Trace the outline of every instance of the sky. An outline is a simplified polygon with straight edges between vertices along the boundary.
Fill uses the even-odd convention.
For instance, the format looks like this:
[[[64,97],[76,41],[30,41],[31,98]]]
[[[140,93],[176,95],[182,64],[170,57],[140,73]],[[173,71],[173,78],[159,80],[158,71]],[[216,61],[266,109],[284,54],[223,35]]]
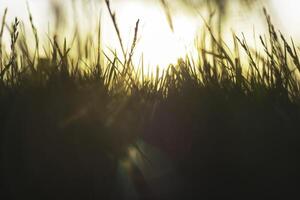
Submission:
[[[205,16],[205,10],[192,11],[177,5],[175,0],[170,0],[174,8],[173,16],[174,28],[174,32],[170,29],[162,7],[157,0],[111,0],[111,6],[116,11],[122,37],[124,40],[125,46],[129,46],[133,36],[136,19],[140,19],[140,29],[139,40],[136,52],[136,63],[143,57],[146,64],[153,66],[159,65],[166,66],[171,63],[175,63],[178,58],[194,51],[195,37],[203,25],[203,21],[200,15]],[[230,9],[230,17],[224,29],[225,40],[230,40],[232,30],[238,35],[243,32],[250,41],[253,37],[253,30],[258,34],[267,32],[264,28],[265,22],[262,16],[262,7],[267,5],[269,11],[277,28],[287,35],[300,40],[300,13],[298,9],[300,6],[300,0],[266,0],[261,3],[250,12],[246,13],[240,8],[233,6]],[[45,38],[50,25],[54,24],[49,3],[53,1],[62,3],[61,8],[67,10],[69,19],[67,24],[71,27],[71,23],[79,23],[82,31],[91,32],[97,31],[91,27],[97,24],[101,14],[102,38],[105,44],[103,48],[117,48],[118,44],[117,38],[105,7],[103,3],[90,2],[83,12],[79,4],[79,0],[74,0],[77,4],[77,12],[82,13],[75,16],[72,12],[71,0],[60,1],[58,0],[27,0],[35,22],[41,36]],[[14,17],[18,17],[26,23],[28,23],[28,17],[26,7],[26,0],[0,0],[0,9],[1,17],[5,7],[8,7],[8,21],[11,21]]]

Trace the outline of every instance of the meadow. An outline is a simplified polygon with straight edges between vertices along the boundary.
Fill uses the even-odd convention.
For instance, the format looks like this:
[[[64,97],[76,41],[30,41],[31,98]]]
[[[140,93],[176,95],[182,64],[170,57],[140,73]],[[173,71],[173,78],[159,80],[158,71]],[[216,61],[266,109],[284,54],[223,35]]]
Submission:
[[[265,35],[259,37],[261,50],[251,48],[247,43],[247,38],[233,35],[234,49],[230,49],[218,34],[218,25],[207,19],[205,33],[199,38],[198,57],[197,61],[188,56],[179,59],[176,65],[171,65],[163,71],[158,68],[156,73],[147,74],[144,65],[134,66],[132,61],[139,33],[139,21],[137,21],[129,50],[125,50],[113,9],[108,0],[106,2],[122,53],[121,57],[112,50],[110,56],[103,52],[101,44],[101,31],[100,26],[97,35],[97,41],[82,40],[85,44],[76,46],[77,55],[71,54],[72,46],[58,34],[49,35],[49,48],[42,47],[32,16],[28,14],[35,41],[31,44],[22,32],[22,25],[17,18],[7,26],[4,10],[0,30],[0,164],[0,199],[183,199],[200,199],[229,198],[244,199],[280,197],[288,198],[298,194],[299,160],[300,82],[299,75],[300,69],[299,50],[297,43],[281,34],[272,24],[272,20],[265,9],[263,10],[268,31]],[[146,180],[142,172],[130,159],[132,148],[141,155],[147,165],[152,166],[151,159],[139,144],[141,140],[166,155],[172,164],[172,169],[151,180]],[[123,196],[122,186],[118,186],[118,170],[120,162],[136,191],[136,196]],[[5,28],[10,32],[10,45],[8,50],[3,47],[2,38]],[[162,185],[162,191],[158,192],[152,188],[155,184]],[[171,180],[175,186],[164,185],[165,180]],[[79,39],[75,38],[74,43],[80,43]],[[164,166],[160,166],[158,170],[163,170]]]

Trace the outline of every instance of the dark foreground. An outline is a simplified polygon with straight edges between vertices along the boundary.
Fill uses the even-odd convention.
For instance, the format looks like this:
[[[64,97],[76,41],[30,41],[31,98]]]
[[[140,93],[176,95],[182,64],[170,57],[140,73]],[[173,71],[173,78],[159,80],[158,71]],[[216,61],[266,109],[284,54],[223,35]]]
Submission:
[[[239,89],[231,88],[227,91],[218,87],[207,88],[197,85],[187,85],[177,92],[171,92],[168,98],[146,99],[138,93],[121,100],[107,95],[102,87],[96,86],[79,88],[73,85],[51,88],[24,89],[2,95],[1,103],[1,199],[158,199],[190,199],[198,197],[204,199],[227,197],[245,199],[275,197],[289,197],[298,193],[299,161],[299,137],[300,104],[291,102],[287,96],[275,90],[262,93],[258,90],[248,95],[242,93]],[[143,168],[130,159],[127,147],[137,148],[147,169],[154,172],[147,178]],[[138,140],[157,150],[158,154],[154,154],[138,145]],[[149,101],[156,101],[155,106],[148,106]],[[123,170],[123,175],[120,175],[120,166]],[[120,177],[127,180],[120,183]],[[136,192],[131,194],[130,189]]]

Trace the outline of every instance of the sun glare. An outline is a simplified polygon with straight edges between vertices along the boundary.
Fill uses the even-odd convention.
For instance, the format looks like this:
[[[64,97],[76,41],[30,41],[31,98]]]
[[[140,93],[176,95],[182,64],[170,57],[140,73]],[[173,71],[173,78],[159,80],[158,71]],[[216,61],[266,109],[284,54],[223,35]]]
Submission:
[[[298,0],[291,0],[285,1],[273,0],[273,2],[272,6],[275,12],[276,16],[275,16],[278,21],[280,27],[277,28],[283,29],[283,31],[291,35],[293,38],[300,39],[298,35],[299,35],[300,31],[299,25],[300,21],[299,14],[300,1]]]
[[[111,8],[116,12],[117,21],[125,48],[129,49],[133,40],[135,24],[138,19],[140,20],[138,36],[138,42],[134,53],[133,62],[135,66],[139,67],[143,59],[144,68],[147,72],[154,73],[157,67],[163,69],[171,64],[175,64],[179,58],[184,57],[188,54],[195,52],[194,43],[196,33],[200,26],[201,20],[197,19],[186,11],[172,13],[172,19],[174,28],[173,32],[169,25],[163,8],[159,1],[148,1],[150,2],[132,0],[122,1],[111,1]],[[104,52],[108,53],[111,50],[116,50],[120,58],[122,55],[118,39],[110,17],[104,1],[98,1],[94,0],[89,2],[88,11],[83,14],[84,9],[71,10],[72,5],[71,1],[61,2],[69,21],[63,28],[70,29],[75,24],[80,26],[81,35],[88,34],[96,30],[90,26],[97,26],[97,21],[101,14],[101,21],[102,41]],[[32,0],[27,0],[33,17],[34,22],[38,29],[41,38],[44,38],[47,42],[48,27],[53,32],[55,28],[50,4],[54,0],[48,0],[36,2]],[[0,0],[1,10],[8,6],[9,11],[8,20],[12,21],[14,17],[20,18],[26,25],[28,31],[27,35],[32,36],[25,0],[18,1]],[[63,34],[67,34],[67,38],[71,40],[73,36],[73,30],[65,30]],[[79,10],[78,18],[74,19],[74,15],[69,12],[76,12]],[[85,3],[75,2],[80,7]],[[10,42],[8,33],[7,35],[7,42]]]
[[[203,22],[199,15],[193,15],[190,11],[183,9],[179,9],[175,12],[172,12],[172,19],[174,28],[173,32],[169,25],[163,8],[159,1],[151,0],[147,1],[135,0],[115,0],[111,2],[112,9],[116,12],[117,20],[123,42],[126,49],[130,49],[134,34],[135,23],[139,18],[140,22],[138,37],[138,42],[134,54],[133,61],[135,66],[139,67],[143,59],[144,68],[150,72],[155,72],[157,67],[163,69],[171,64],[175,64],[179,58],[183,58],[187,55],[192,56],[196,54],[195,39],[197,33],[202,26]],[[101,15],[102,39],[104,53],[114,49],[118,52],[118,56],[122,57],[119,42],[111,20],[106,7],[104,1],[81,1],[84,2],[90,2],[93,11],[84,14],[86,19],[82,18],[74,19],[74,15],[68,13],[70,20],[68,25],[73,23],[81,26],[80,32],[92,33],[94,29],[88,28],[91,24],[96,25],[98,17]],[[270,0],[270,4],[275,14],[278,13],[274,20],[281,30],[284,29],[294,37],[300,31],[297,25],[298,21],[298,14],[297,10],[299,2],[295,0],[284,1]],[[225,32],[225,39],[232,40],[231,29],[239,35],[242,31],[247,37],[250,42],[253,34],[252,29],[259,30],[263,24],[260,16],[254,14],[249,17],[236,10],[236,7],[231,11],[238,16],[229,22]],[[48,25],[53,24],[50,15],[51,10],[49,6],[53,0],[36,1],[32,0],[28,0],[33,17],[42,38],[46,38]],[[12,21],[15,16],[21,18],[30,29],[30,25],[28,19],[25,0],[0,0],[0,5],[1,13],[7,6],[9,10],[9,21]],[[71,1],[64,1],[65,10],[73,12],[71,8]],[[73,30],[69,30],[71,36],[66,38],[72,38]],[[7,40],[9,43],[9,35],[7,35]],[[78,3],[79,1],[73,1]]]
[[[153,5],[149,5],[145,6],[143,2],[128,2],[124,2],[117,4],[116,9],[118,24],[119,24],[122,38],[127,47],[130,47],[130,41],[132,41],[134,30],[134,26],[137,19],[140,19],[139,38],[135,53],[134,62],[138,63],[143,56],[145,67],[150,66],[155,69],[159,65],[161,69],[167,67],[169,64],[176,63],[178,58],[183,57],[191,52],[194,47],[194,41],[197,30],[199,27],[199,21],[188,15],[182,14],[184,13],[174,14],[173,18],[174,28],[173,32],[169,26],[162,7]],[[104,31],[103,39],[109,47],[114,47],[118,46],[117,36],[112,29],[112,26]],[[108,16],[106,16],[102,19],[106,22],[104,25],[111,23]]]

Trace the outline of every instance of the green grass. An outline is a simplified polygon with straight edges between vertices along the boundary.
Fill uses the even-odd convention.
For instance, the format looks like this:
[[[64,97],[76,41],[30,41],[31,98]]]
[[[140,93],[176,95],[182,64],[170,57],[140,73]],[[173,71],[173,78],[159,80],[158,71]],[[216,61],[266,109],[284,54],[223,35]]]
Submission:
[[[32,18],[30,18],[35,39],[35,53],[30,52],[28,43],[20,31],[20,22],[16,19],[10,27],[11,40],[10,51],[4,51],[1,43],[0,48],[0,91],[1,185],[0,189],[3,199],[109,199],[122,198],[113,195],[118,161],[126,157],[128,147],[135,144],[137,140],[143,140],[167,154],[173,162],[180,179],[181,188],[168,198],[189,198],[238,197],[243,199],[260,196],[265,197],[296,194],[297,190],[296,180],[299,173],[298,151],[299,153],[300,87],[299,74],[300,68],[299,51],[293,41],[289,41],[274,28],[270,18],[265,11],[269,33],[260,38],[264,52],[249,48],[245,38],[234,37],[235,49],[231,52],[224,42],[220,41],[214,36],[213,25],[207,25],[205,38],[210,44],[210,49],[204,48],[204,39],[199,48],[199,62],[186,58],[179,59],[177,65],[170,65],[161,76],[145,76],[142,68],[134,68],[132,62],[139,25],[137,21],[131,49],[126,54],[114,15],[107,0],[107,5],[115,27],[123,54],[121,59],[116,55],[109,57],[102,53],[100,31],[96,48],[92,48],[88,42],[78,52],[85,52],[86,57],[97,54],[96,59],[82,67],[83,55],[79,54],[79,60],[73,58],[66,41],[59,43],[56,37],[50,37],[50,48],[45,50],[45,56],[40,55],[40,42]],[[4,16],[0,35],[1,39],[5,26]],[[246,60],[241,60],[240,54],[248,55]]]

